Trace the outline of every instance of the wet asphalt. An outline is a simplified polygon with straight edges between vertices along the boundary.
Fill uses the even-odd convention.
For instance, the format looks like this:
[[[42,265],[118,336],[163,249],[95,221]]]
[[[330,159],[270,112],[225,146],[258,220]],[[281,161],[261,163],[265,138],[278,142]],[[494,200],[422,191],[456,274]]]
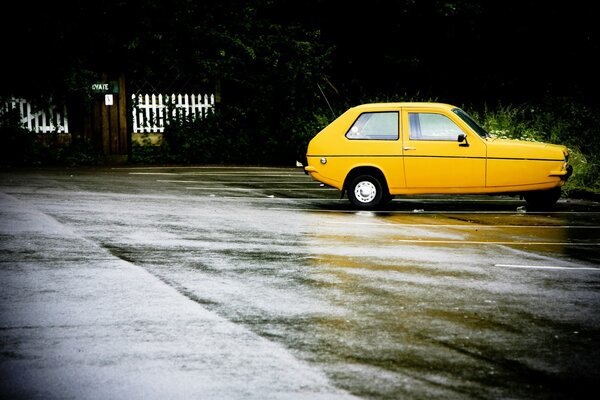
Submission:
[[[561,199],[552,212],[528,212],[519,198],[478,196],[419,196],[397,199],[384,209],[372,212],[357,211],[333,189],[322,187],[296,168],[174,167],[124,167],[120,168],[0,169],[0,397],[10,399],[582,399],[596,389],[600,366],[600,203]]]

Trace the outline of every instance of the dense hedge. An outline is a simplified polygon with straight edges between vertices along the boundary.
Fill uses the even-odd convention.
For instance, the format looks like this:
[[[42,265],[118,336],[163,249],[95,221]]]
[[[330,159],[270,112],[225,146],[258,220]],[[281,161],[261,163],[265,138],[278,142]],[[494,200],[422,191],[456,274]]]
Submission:
[[[196,164],[284,165],[293,166],[296,160],[301,161],[305,158],[306,147],[311,137],[329,122],[320,109],[314,113],[290,113],[288,118],[278,121],[266,121],[256,113],[249,113],[242,109],[235,107],[222,106],[204,119],[174,121],[165,131],[163,145],[157,147],[133,144],[132,163],[146,163],[150,162]]]

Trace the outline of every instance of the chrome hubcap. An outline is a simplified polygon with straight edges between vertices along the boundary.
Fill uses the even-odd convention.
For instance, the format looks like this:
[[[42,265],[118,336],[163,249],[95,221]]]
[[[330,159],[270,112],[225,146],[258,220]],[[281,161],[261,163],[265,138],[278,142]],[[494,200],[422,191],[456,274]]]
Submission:
[[[374,184],[368,181],[360,181],[355,187],[354,192],[356,199],[362,203],[368,203],[372,201],[375,197],[377,193],[377,190]]]

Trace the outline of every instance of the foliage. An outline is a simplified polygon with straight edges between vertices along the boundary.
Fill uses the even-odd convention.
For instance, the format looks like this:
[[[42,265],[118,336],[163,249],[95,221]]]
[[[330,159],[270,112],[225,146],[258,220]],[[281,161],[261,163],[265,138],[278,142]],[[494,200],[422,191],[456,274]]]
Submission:
[[[65,136],[56,132],[38,133],[27,130],[20,122],[20,115],[17,109],[0,110],[0,140],[2,144],[0,154],[0,165],[15,166],[56,165],[91,165],[100,164],[103,160],[103,156],[96,151],[88,141],[81,139],[71,140],[70,136]]]
[[[295,161],[304,161],[307,142],[328,123],[328,119],[317,113],[292,114],[277,127],[282,133],[278,135],[255,129],[253,115],[246,114],[244,109],[231,106],[223,106],[204,118],[194,119],[183,117],[175,120],[165,129],[163,146],[141,146],[137,145],[133,148],[132,161],[136,163],[145,163],[222,164],[285,165],[294,165]]]
[[[17,109],[9,109],[0,111],[0,139],[2,143],[0,155],[2,164],[15,165],[20,165],[29,163],[36,158],[37,148],[36,150],[37,135],[28,131],[20,122],[21,117]]]
[[[448,98],[453,103],[494,101],[498,99],[508,103],[527,103],[549,96],[575,96],[583,101],[597,104],[598,80],[593,78],[600,67],[596,54],[600,51],[600,43],[593,13],[582,13],[579,6],[561,7],[557,4],[541,4],[531,0],[492,2],[481,0],[373,0],[368,3],[353,1],[309,0],[301,2],[290,0],[224,0],[216,2],[173,0],[107,1],[90,2],[37,2],[33,8],[27,1],[13,3],[0,30],[5,38],[6,71],[0,79],[0,93],[23,97],[50,96],[56,100],[85,96],[90,83],[104,72],[112,75],[124,72],[131,87],[173,92],[212,88],[220,81],[223,85],[225,103],[235,98],[250,106],[258,94],[266,94],[265,103],[276,108],[287,97],[294,99],[299,96],[318,104],[316,83],[332,82],[345,102],[355,104],[368,97],[403,92],[419,92],[428,97]],[[556,57],[556,49],[569,49],[562,57]],[[32,48],[31,43],[44,43]]]
[[[563,144],[569,148],[570,154],[570,163],[575,170],[565,186],[566,192],[571,191],[585,189],[600,191],[600,134],[600,113],[594,112],[591,108],[567,98],[546,100],[542,105],[502,105],[492,109],[485,107],[482,113],[475,110],[469,111],[489,132],[498,137],[505,138]]]

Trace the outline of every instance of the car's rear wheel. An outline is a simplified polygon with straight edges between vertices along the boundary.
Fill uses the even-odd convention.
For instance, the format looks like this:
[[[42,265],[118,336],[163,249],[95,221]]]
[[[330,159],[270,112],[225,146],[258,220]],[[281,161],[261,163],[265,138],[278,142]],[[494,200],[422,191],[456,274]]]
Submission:
[[[528,192],[523,195],[529,209],[534,210],[548,210],[552,208],[556,203],[559,199],[561,195],[561,187],[551,189],[547,190],[537,191]]]
[[[385,197],[384,192],[384,186],[380,179],[371,175],[360,175],[352,179],[348,188],[348,197],[351,203],[355,206],[362,209],[371,209],[377,207]]]

